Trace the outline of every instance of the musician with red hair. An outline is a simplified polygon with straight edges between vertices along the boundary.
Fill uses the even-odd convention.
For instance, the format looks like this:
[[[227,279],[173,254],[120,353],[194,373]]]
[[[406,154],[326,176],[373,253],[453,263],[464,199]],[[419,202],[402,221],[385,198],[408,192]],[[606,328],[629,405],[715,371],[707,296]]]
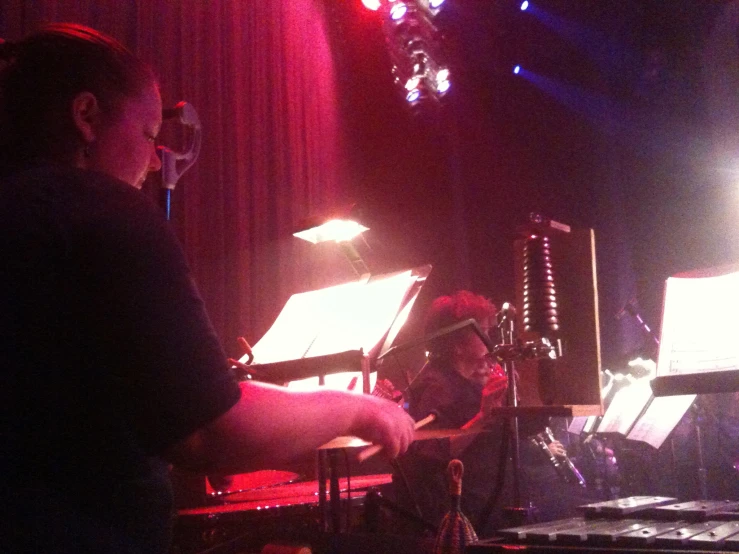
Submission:
[[[448,496],[445,475],[447,464],[454,457],[461,459],[465,465],[465,482],[462,499],[462,511],[474,520],[485,504],[494,474],[502,433],[502,421],[491,414],[491,408],[502,405],[507,388],[507,379],[476,330],[470,326],[433,338],[428,345],[428,360],[409,389],[409,413],[417,421],[433,413],[437,417],[430,426],[444,429],[465,428],[493,428],[491,432],[445,439],[415,442],[399,463],[400,471],[393,477],[401,506],[414,511],[420,510],[422,518],[433,524],[438,524],[448,508]],[[488,298],[463,290],[434,300],[426,315],[425,336],[431,336],[450,326],[474,318],[479,330],[487,334],[495,327],[497,309]]]
[[[493,408],[504,406],[508,383],[506,375],[480,336],[480,331],[496,343],[497,309],[489,299],[465,290],[460,290],[449,296],[443,296],[434,300],[426,315],[425,336],[434,338],[428,342],[428,361],[409,388],[409,412],[417,422],[432,413],[436,416],[432,426],[443,429],[478,429],[486,432],[435,440],[419,441],[411,445],[407,454],[399,460],[399,469],[394,477],[399,501],[404,508],[414,511],[420,510],[422,519],[437,525],[449,507],[445,472],[448,462],[455,457],[461,459],[465,467],[465,484],[462,490],[461,509],[478,527],[478,534],[497,529],[506,523],[502,507],[511,505],[511,477],[507,459],[509,435],[503,431],[508,421],[496,416]],[[542,430],[545,423],[524,420],[521,425],[524,458],[529,466],[531,477],[545,472],[547,480],[558,480],[551,467],[547,467],[547,458],[524,438],[529,434]],[[553,456],[565,456],[563,444],[555,440],[547,446]],[[445,334],[443,330],[472,318],[478,327],[468,326]]]

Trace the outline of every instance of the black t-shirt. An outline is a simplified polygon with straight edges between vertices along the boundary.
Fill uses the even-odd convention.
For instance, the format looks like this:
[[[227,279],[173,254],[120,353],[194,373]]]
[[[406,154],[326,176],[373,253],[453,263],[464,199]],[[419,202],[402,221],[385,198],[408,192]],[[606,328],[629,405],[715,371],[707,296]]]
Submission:
[[[229,409],[238,400],[239,391],[197,292],[178,242],[158,208],[136,189],[97,173],[57,168],[37,168],[17,173],[0,181],[0,367],[3,383],[0,388],[3,483],[4,499],[11,497],[2,525],[1,551],[22,551],[19,541],[26,540],[25,551],[86,552],[154,552],[166,548],[171,502],[166,466],[158,457],[164,450]]]
[[[452,459],[449,439],[414,441],[407,453],[398,460],[403,476],[397,473],[392,476],[400,505],[414,512],[417,505],[426,521],[437,526],[450,507],[448,480],[446,472],[448,463]],[[426,428],[456,429],[461,427],[476,415],[480,409],[482,394],[481,386],[464,378],[450,368],[430,364],[413,385],[409,402],[409,411],[414,420],[419,420],[434,412],[438,418]],[[462,487],[461,508],[474,524],[492,491],[498,466],[503,421],[494,423],[492,432],[479,434],[459,457],[465,468]]]
[[[461,510],[481,532],[499,528],[505,525],[503,507],[511,505],[512,496],[511,466],[508,457],[511,453],[510,447],[502,442],[511,440],[503,431],[508,420],[499,418],[487,424],[487,432],[478,434],[458,457],[464,463],[464,471],[461,502]],[[398,460],[403,476],[396,473],[393,477],[398,498],[402,506],[412,511],[418,506],[424,518],[437,526],[450,507],[448,488],[447,466],[452,457],[449,439],[414,441],[407,453]],[[466,379],[449,367],[431,364],[422,373],[412,387],[408,410],[415,420],[420,420],[432,412],[437,414],[436,420],[428,428],[456,429],[462,427],[480,411],[483,390],[480,385]],[[539,467],[543,476],[541,480],[550,482],[553,469],[546,465],[546,459],[525,437],[543,428],[538,421],[520,420],[522,462],[529,471],[527,477],[532,482]],[[496,492],[501,463],[505,478],[501,490]],[[490,513],[484,522],[480,520],[489,508]],[[493,500],[492,508],[487,505]]]

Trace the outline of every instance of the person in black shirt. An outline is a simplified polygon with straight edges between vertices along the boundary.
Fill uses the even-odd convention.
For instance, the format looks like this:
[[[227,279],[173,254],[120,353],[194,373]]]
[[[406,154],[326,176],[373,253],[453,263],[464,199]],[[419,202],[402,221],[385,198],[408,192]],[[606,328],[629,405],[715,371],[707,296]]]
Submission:
[[[417,506],[426,522],[438,525],[448,508],[448,496],[445,471],[448,463],[452,458],[460,458],[466,467],[461,505],[462,510],[473,522],[483,507],[493,482],[501,438],[501,422],[490,415],[490,408],[502,405],[507,387],[507,380],[500,367],[490,355],[486,346],[470,327],[436,339],[429,347],[429,360],[412,384],[408,394],[409,412],[416,421],[434,413],[437,417],[428,428],[452,429],[463,428],[495,428],[494,432],[444,439],[420,441],[413,444],[406,455],[398,460],[400,471],[394,474],[395,488],[400,504],[405,508],[415,511]],[[430,335],[443,328],[470,318],[474,319],[486,334],[495,320],[496,308],[489,300],[467,291],[459,291],[453,295],[437,298],[427,312],[425,334]]]
[[[278,465],[308,452],[337,435],[352,434],[383,445],[392,457],[405,450],[413,437],[413,421],[393,403],[375,397],[331,391],[300,393],[252,382],[237,383],[209,321],[178,242],[159,210],[139,190],[148,172],[160,169],[154,143],[162,121],[162,105],[156,81],[150,70],[118,42],[90,28],[57,23],[16,43],[0,41],[0,332],[2,492],[6,502],[0,534],[0,552],[67,553],[94,552],[166,552],[172,505],[167,463],[204,473],[233,473]]]
[[[420,509],[422,519],[437,526],[449,507],[446,467],[451,458],[459,458],[466,468],[460,507],[480,532],[491,531],[504,525],[505,519],[502,508],[511,505],[510,486],[512,477],[506,454],[511,452],[504,443],[509,438],[504,431],[505,420],[494,415],[493,408],[504,406],[508,381],[502,368],[495,360],[485,344],[470,326],[433,340],[428,346],[429,354],[427,363],[411,385],[408,397],[410,414],[417,421],[433,413],[437,416],[431,426],[442,429],[479,429],[487,432],[443,439],[414,442],[407,453],[398,460],[398,470],[394,475],[395,490],[401,507],[415,512]],[[451,295],[437,298],[428,310],[424,334],[431,336],[442,328],[473,318],[484,333],[489,334],[496,321],[496,308],[487,298],[462,290]],[[525,439],[527,431],[533,431],[536,424],[522,425],[523,452],[530,469],[548,459]],[[547,446],[554,456],[563,456],[567,452],[558,440]],[[504,487],[495,493],[500,463],[505,471]],[[497,499],[489,514],[485,514],[490,498]],[[556,480],[552,467],[543,467],[544,471]]]

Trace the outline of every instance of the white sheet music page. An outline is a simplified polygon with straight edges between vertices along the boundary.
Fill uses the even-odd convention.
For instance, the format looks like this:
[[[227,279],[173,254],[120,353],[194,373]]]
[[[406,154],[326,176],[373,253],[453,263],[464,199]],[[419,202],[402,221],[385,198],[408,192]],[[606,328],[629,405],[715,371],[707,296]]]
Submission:
[[[736,322],[739,311],[739,270],[722,275],[690,277],[671,277],[667,279],[662,325],[662,334],[657,371],[658,376],[726,371],[739,369],[739,341],[736,336],[737,326]]]
[[[362,349],[368,354],[382,339],[389,329],[402,306],[403,301],[415,282],[411,270],[386,277],[376,277],[361,285],[357,290],[345,289],[327,299],[320,323],[320,331],[305,357],[317,356],[352,350]]]
[[[254,362],[260,364],[279,362],[362,349],[367,353],[380,342],[391,326],[402,306],[404,300],[416,281],[416,277],[409,270],[385,276],[376,276],[369,280],[365,279],[313,291],[295,294],[289,299],[273,325],[253,347]]]
[[[255,363],[264,364],[299,359],[305,357],[324,325],[324,321],[330,317],[328,313],[334,304],[334,299],[348,297],[358,294],[365,283],[365,279],[307,292],[295,294],[290,297],[272,326],[252,348]],[[241,361],[246,362],[246,356]]]
[[[696,395],[681,395],[673,396],[655,397],[652,401],[644,414],[634,426],[627,436],[627,439],[645,442],[657,449],[661,447],[672,431],[677,425],[695,400]]]
[[[651,388],[647,379],[639,379],[619,390],[615,395],[604,415],[597,430],[598,433],[618,433],[625,435],[629,432],[634,423],[652,397]]]

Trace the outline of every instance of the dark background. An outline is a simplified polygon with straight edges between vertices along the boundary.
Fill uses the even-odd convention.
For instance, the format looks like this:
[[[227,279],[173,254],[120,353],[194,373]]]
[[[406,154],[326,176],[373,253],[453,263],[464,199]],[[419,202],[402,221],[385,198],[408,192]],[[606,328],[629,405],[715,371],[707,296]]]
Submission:
[[[639,348],[644,338],[632,318],[614,318],[626,301],[635,296],[646,322],[659,329],[664,279],[678,272],[737,261],[735,213],[739,207],[731,131],[721,127],[735,102],[735,89],[720,84],[732,80],[735,68],[720,61],[736,59],[736,31],[720,35],[715,29],[735,7],[732,3],[691,1],[534,1],[525,13],[515,1],[447,0],[435,21],[444,36],[443,45],[452,74],[452,88],[442,104],[418,111],[409,109],[392,80],[379,14],[365,9],[359,1],[325,2],[337,68],[350,191],[370,224],[368,260],[375,271],[432,262],[434,269],[416,308],[416,320],[434,296],[465,287],[490,297],[497,303],[513,299],[513,239],[530,212],[538,212],[575,227],[593,227],[596,237],[604,367],[620,366]],[[518,63],[524,70],[516,77],[511,70]]]

